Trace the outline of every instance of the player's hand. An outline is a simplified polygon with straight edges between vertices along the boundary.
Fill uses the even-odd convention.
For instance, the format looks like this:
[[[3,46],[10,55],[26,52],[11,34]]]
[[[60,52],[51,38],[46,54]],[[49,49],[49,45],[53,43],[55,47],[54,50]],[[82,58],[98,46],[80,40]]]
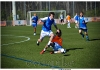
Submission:
[[[41,23],[42,21],[40,19],[38,23]]]
[[[60,32],[58,28],[57,30],[58,34]]]

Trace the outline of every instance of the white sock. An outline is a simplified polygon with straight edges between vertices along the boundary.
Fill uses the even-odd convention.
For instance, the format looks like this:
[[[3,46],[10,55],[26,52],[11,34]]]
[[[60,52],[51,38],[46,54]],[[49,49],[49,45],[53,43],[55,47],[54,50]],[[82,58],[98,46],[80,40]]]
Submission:
[[[54,51],[54,53],[57,53],[57,51]]]
[[[37,43],[39,43],[38,40]]]
[[[68,27],[70,27],[70,23],[68,23]]]
[[[44,50],[45,51],[46,51],[45,47]]]
[[[51,41],[50,42],[49,40],[48,45],[50,45]]]

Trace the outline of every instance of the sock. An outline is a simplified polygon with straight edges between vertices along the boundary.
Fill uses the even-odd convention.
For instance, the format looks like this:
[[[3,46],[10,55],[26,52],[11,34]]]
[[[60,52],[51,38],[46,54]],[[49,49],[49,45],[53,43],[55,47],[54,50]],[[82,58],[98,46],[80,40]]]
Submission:
[[[68,23],[68,27],[70,27],[70,23]]]
[[[38,41],[37,42],[38,44]]]
[[[86,35],[86,39],[89,39],[88,35],[87,37]]]
[[[56,51],[54,51],[54,53],[59,53]]]
[[[50,42],[49,40],[48,45],[50,45],[51,41]]]
[[[43,51],[46,51],[45,47]]]

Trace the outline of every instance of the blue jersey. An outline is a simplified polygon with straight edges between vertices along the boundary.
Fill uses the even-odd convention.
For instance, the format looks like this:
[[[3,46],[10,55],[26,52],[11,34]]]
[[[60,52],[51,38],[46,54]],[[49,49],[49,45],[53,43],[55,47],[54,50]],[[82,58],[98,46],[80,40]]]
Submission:
[[[79,18],[77,14],[76,16],[75,14],[74,19],[78,21],[78,17]]]
[[[50,17],[46,17],[40,20],[45,23],[43,24],[42,29],[44,31],[50,31],[51,30],[51,26],[52,24],[56,25],[55,20],[53,19],[48,18]]]
[[[86,24],[85,19],[84,17],[79,17],[79,21],[78,19],[79,23],[79,28],[86,29],[87,29],[87,28]]]
[[[32,21],[33,19],[32,23],[36,23],[37,25],[38,17],[39,16],[32,16]]]

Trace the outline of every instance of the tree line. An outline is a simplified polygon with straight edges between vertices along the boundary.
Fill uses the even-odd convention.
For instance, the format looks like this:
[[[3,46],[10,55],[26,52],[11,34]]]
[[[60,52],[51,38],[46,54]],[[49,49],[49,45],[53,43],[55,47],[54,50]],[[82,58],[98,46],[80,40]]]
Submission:
[[[66,1],[46,1],[48,2],[44,1],[31,1],[27,2],[29,1],[24,2],[22,1],[23,2],[19,1],[14,2],[16,3],[16,14],[19,15],[19,19],[21,20],[26,19],[27,15],[27,12],[30,11],[44,11],[59,10],[66,10],[66,14],[70,14],[72,18],[75,14],[76,13],[80,13],[78,12],[83,11],[85,15],[85,16],[92,17],[96,16],[100,16],[100,12],[99,14],[100,10],[100,2],[88,2],[82,1],[84,2],[68,1],[70,2]],[[3,2],[2,0],[1,5],[1,20],[12,20],[12,2]]]

